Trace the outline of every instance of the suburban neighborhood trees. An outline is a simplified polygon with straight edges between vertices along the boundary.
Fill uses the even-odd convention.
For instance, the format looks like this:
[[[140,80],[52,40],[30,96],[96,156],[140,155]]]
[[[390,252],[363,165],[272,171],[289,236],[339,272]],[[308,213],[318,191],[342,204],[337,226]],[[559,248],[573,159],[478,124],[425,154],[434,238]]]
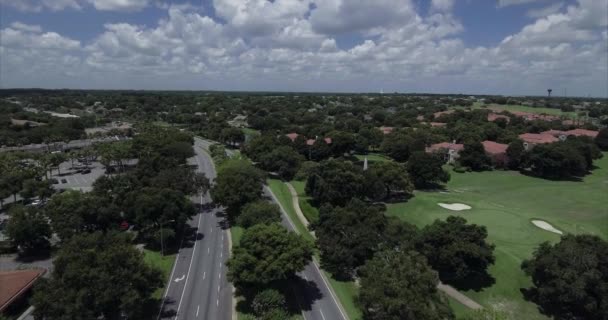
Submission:
[[[532,279],[533,286],[525,291],[525,295],[540,306],[542,312],[557,319],[563,320],[568,319],[576,320],[589,319],[605,319],[608,315],[608,242],[596,236],[588,235],[568,235],[562,237],[560,242],[555,244],[543,243],[536,249],[531,259],[522,262],[522,268]]]
[[[34,208],[17,205],[12,207],[9,212],[11,217],[6,226],[6,234],[21,251],[23,255],[28,255],[40,253],[49,249],[50,245],[51,229],[45,217],[41,212]]]
[[[380,147],[382,151],[387,155],[399,162],[406,162],[409,158],[412,152],[411,146],[414,141],[411,137],[404,133],[395,132],[386,136]]]
[[[240,214],[240,209],[247,203],[260,199],[262,192],[262,175],[259,170],[252,166],[248,161],[242,160],[229,160],[219,168],[217,177],[214,186],[211,190],[211,195],[215,202],[228,208],[227,212],[233,220]]]
[[[519,169],[525,152],[525,148],[522,140],[517,139],[509,144],[506,152],[509,160],[508,163],[508,167],[511,169]]]
[[[407,163],[407,171],[414,185],[418,189],[422,189],[435,188],[449,181],[450,177],[449,173],[443,169],[444,161],[442,157],[437,154],[418,151],[413,153]]]
[[[600,130],[598,134],[595,139],[595,142],[601,150],[606,151],[608,151],[608,127],[604,128],[605,129]]]
[[[369,197],[372,198],[378,198],[383,200],[392,196],[393,195],[398,195],[402,197],[409,197],[413,191],[414,187],[407,171],[405,165],[395,162],[387,161],[385,162],[375,162],[371,164],[365,174],[367,180],[366,184],[374,184],[376,181],[384,187],[384,191],[381,197]]]
[[[414,251],[387,250],[379,252],[360,269],[361,274],[359,300],[362,308],[363,318],[367,320],[434,320],[455,319],[445,297],[438,292],[436,286],[439,280],[436,273],[427,265],[425,257]]]
[[[55,195],[47,204],[44,208],[44,212],[49,218],[52,229],[59,237],[63,242],[77,234],[85,232],[104,231],[108,230],[112,228],[117,228],[121,220],[120,214],[120,210],[108,200],[97,195],[84,193],[79,191],[69,190],[61,194]]]
[[[487,170],[491,168],[491,160],[486,154],[483,145],[479,142],[470,142],[472,143],[465,144],[463,149],[460,153],[459,161],[461,165],[470,168],[471,170],[478,171]]]
[[[268,224],[280,222],[280,218],[281,214],[279,207],[276,205],[264,200],[258,200],[247,204],[243,207],[242,212],[238,217],[236,221],[238,225],[244,228],[248,228],[257,224]]]
[[[96,319],[102,317],[106,319],[117,319],[125,316],[129,318],[146,318],[146,304],[155,290],[163,285],[161,274],[144,263],[142,254],[132,244],[126,234],[103,234],[97,231],[96,233],[76,235],[62,246],[53,262],[53,272],[48,280],[43,280],[35,287],[32,302],[35,307],[34,315],[38,318],[53,319]]]
[[[278,224],[265,225],[259,224],[245,230],[239,245],[234,248],[233,254],[227,264],[229,269],[228,278],[237,286],[263,286],[275,281],[287,280],[303,269],[312,260],[312,243],[298,235],[288,231]]]
[[[460,288],[477,288],[487,286],[492,282],[487,269],[495,262],[494,252],[494,245],[487,243],[486,239],[488,234],[485,226],[470,224],[462,217],[450,216],[444,221],[438,220],[422,229],[418,245],[418,250],[427,257],[429,265],[438,272],[442,281],[456,286]]]
[[[311,196],[318,203],[329,203],[333,205],[344,205],[353,198],[363,198],[365,178],[361,168],[356,166],[351,162],[331,159],[322,162],[314,174],[308,177],[306,185],[306,193]]]

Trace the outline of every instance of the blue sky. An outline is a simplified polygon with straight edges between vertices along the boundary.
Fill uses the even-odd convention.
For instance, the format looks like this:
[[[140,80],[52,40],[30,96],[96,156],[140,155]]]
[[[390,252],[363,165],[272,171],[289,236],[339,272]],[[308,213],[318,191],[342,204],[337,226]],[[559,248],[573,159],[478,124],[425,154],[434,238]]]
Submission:
[[[112,89],[259,90],[298,91],[377,91],[512,94],[543,94],[549,86],[560,92],[566,87],[570,95],[608,97],[608,0],[255,0],[205,0],[192,2],[157,0],[0,0],[0,88],[23,87]]]

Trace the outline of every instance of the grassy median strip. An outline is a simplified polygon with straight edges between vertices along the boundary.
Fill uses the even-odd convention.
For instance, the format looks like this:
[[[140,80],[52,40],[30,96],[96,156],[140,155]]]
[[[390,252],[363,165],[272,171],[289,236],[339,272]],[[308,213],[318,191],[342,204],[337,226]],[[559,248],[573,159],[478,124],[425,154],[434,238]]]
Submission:
[[[160,252],[154,251],[148,249],[144,249],[144,260],[146,264],[153,267],[158,269],[162,272],[163,278],[165,285],[167,284],[176,258],[176,254],[161,256]],[[153,299],[161,299],[163,295],[166,288],[164,287],[156,290],[153,294]]]
[[[355,303],[355,299],[358,293],[358,288],[354,282],[345,282],[335,280],[327,271],[322,271],[330,283],[334,292],[337,296],[345,310],[349,319],[354,320],[361,319],[361,314]],[[283,207],[298,231],[313,242],[314,239],[303,224],[301,223],[296,214],[293,206],[291,194],[284,182],[274,179],[269,179],[268,184],[271,190],[275,195]],[[299,195],[302,190],[303,192],[302,182],[295,182],[294,187]],[[315,257],[319,259],[318,252]]]
[[[307,229],[298,218],[293,206],[291,194],[288,188],[282,181],[274,179],[269,179],[267,182],[271,190],[283,207],[290,219],[293,224],[300,234],[307,239],[314,242],[314,239]]]

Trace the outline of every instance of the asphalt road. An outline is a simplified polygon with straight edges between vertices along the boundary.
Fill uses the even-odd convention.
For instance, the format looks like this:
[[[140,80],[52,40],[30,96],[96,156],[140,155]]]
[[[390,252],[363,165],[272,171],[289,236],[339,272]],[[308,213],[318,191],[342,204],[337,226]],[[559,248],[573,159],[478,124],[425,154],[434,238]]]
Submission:
[[[318,264],[313,261],[301,272],[297,275],[301,278],[293,283],[292,288],[305,320],[346,320],[348,319],[345,313],[342,309],[337,298],[331,289],[327,278],[323,276]],[[264,190],[264,195],[270,199],[281,207],[282,217],[282,225],[289,230],[293,232],[297,232],[293,224],[288,217],[281,205],[265,185]],[[201,139],[197,139],[197,143],[200,143],[207,148],[210,143]],[[228,149],[227,153],[232,153]]]
[[[209,207],[211,200],[208,194],[206,195],[192,198],[198,204],[202,204],[200,213],[189,222],[190,226],[196,230],[193,237],[183,240],[165,294],[159,319],[210,319],[227,320],[232,318],[232,285],[227,281],[225,264],[229,256],[228,236],[223,221],[223,210]],[[205,173],[210,180],[214,179],[216,175],[211,159],[202,149],[207,145],[197,138],[194,148],[197,155],[190,162],[198,166],[198,170]]]
[[[297,275],[301,278],[293,286],[294,293],[302,310],[303,317],[307,320],[346,320],[348,319],[345,313],[341,308],[339,304],[338,299],[332,291],[327,278],[322,273],[317,263],[313,260],[304,270]],[[282,217],[282,225],[292,232],[297,232],[294,225],[289,219],[284,209],[270,191],[265,185],[264,190],[265,195],[271,199],[281,207]]]

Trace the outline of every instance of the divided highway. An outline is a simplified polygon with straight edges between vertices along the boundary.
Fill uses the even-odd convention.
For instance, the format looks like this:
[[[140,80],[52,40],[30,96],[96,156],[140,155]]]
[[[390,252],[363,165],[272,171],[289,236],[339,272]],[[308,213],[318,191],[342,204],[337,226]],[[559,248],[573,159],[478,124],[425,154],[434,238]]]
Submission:
[[[196,228],[197,239],[184,239],[178,256],[165,295],[159,319],[198,319],[227,320],[232,318],[232,287],[226,278],[226,268],[225,264],[229,257],[228,236],[223,223],[223,211],[219,209],[211,209],[204,205],[212,203],[208,194],[192,200],[203,204],[201,212],[190,221],[190,226]],[[292,287],[305,320],[348,320],[328,282],[320,270],[316,262],[312,262],[299,274],[300,280],[294,283]],[[196,137],[194,148],[197,155],[192,159],[192,164],[197,164],[199,172],[204,172],[211,181],[217,176],[210,156],[205,152],[212,143]],[[295,228],[282,207],[282,224],[289,230],[296,233]],[[281,206],[269,189],[264,187],[265,195]]]
[[[210,208],[211,199],[208,194],[192,198],[194,202],[202,205],[199,213],[189,222],[190,226],[196,230],[196,236],[191,239],[184,239],[178,254],[163,300],[159,319],[207,319],[228,320],[232,318],[232,287],[226,278],[226,269],[225,264],[229,257],[229,249],[228,236],[223,221],[223,211],[218,208]],[[215,169],[209,156],[203,149],[207,146],[200,139],[196,139],[194,147],[196,155],[191,159],[191,164],[197,164],[199,172],[204,172],[209,179],[213,180],[216,176]]]

